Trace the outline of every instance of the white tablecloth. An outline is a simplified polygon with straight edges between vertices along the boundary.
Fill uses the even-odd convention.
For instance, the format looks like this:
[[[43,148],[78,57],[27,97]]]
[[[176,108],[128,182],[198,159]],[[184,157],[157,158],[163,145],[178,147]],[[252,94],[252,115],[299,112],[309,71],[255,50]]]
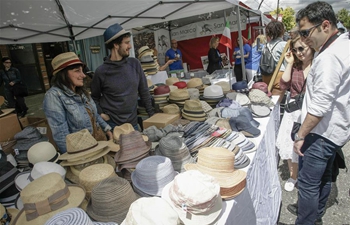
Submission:
[[[146,78],[151,80],[153,84],[162,83],[166,83],[166,79],[168,78],[167,72],[165,71],[158,71],[158,73],[155,73],[157,74],[146,76],[148,77]]]

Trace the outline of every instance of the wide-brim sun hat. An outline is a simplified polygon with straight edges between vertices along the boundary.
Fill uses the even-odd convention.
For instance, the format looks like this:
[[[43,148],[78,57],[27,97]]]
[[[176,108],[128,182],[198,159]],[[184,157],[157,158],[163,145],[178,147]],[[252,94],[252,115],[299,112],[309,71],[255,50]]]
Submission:
[[[62,53],[58,55],[53,59],[51,63],[53,70],[53,74],[54,76],[60,71],[64,69],[69,66],[79,64],[83,65],[83,63],[79,58],[74,52],[65,52],[67,53]]]
[[[108,44],[119,37],[124,34],[130,33],[130,32],[125,30],[117,23],[108,27],[105,31],[103,35],[104,37],[105,44]]]
[[[24,207],[19,213],[12,223],[14,225],[38,225],[43,224],[50,218],[59,212],[73,207],[77,207],[81,204],[85,197],[85,190],[81,186],[73,185],[67,185],[58,173],[49,173],[33,181],[24,188],[21,193],[21,200],[23,201]]]
[[[166,200],[173,208],[177,212],[179,217],[184,224],[192,225],[205,224],[213,224],[217,221],[222,210],[222,202],[220,194],[220,189],[219,185],[212,176],[206,175],[196,170],[191,171],[187,171],[176,176],[174,180],[164,187],[162,194],[162,198]]]

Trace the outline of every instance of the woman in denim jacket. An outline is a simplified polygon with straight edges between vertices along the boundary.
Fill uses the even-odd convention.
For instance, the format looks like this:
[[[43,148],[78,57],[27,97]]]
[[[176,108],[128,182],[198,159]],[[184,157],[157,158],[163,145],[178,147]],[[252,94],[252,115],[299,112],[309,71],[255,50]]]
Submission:
[[[53,137],[61,153],[66,153],[66,135],[87,128],[97,141],[106,140],[106,134],[111,139],[113,138],[111,128],[100,116],[97,112],[96,105],[88,93],[83,86],[83,81],[86,76],[83,72],[83,64],[74,52],[67,52],[57,56],[52,60],[53,72],[53,85],[44,96],[43,108],[49,124],[52,131]]]

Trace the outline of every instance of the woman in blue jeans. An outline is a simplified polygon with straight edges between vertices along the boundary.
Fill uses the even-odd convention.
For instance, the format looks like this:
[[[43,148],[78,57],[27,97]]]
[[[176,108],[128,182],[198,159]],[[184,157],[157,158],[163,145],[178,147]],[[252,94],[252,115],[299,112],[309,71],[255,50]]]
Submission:
[[[45,95],[43,104],[43,108],[49,124],[52,131],[53,137],[61,153],[66,153],[66,135],[79,131],[87,128],[97,141],[102,141],[107,140],[106,135],[111,140],[113,137],[110,126],[105,122],[97,112],[96,106],[89,94],[83,87],[83,81],[86,76],[83,72],[83,64],[74,52],[67,52],[57,56],[52,60],[53,74],[52,86]]]

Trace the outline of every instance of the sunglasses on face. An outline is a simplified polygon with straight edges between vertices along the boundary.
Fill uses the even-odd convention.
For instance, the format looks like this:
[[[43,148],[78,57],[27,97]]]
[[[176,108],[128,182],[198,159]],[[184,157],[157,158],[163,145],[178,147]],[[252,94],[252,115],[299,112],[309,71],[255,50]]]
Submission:
[[[298,31],[299,35],[305,38],[307,38],[310,34],[311,31],[321,25],[323,23],[320,23],[316,25],[311,27],[311,28],[303,30],[300,30]]]
[[[10,64],[11,64],[11,62],[5,62],[3,63]]]
[[[295,55],[297,52],[302,52],[306,49],[308,48],[306,47],[301,47],[301,46],[297,48],[293,48],[292,51]]]

